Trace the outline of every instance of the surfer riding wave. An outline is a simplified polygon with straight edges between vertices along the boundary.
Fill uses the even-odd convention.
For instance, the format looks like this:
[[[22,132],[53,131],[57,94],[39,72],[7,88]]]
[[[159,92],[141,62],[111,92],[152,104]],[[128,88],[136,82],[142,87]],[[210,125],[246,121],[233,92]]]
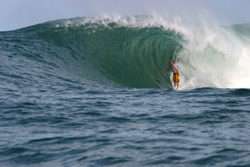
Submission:
[[[173,74],[172,78],[173,82],[173,88],[178,89],[179,88],[180,78],[180,74],[177,66],[176,61],[172,61],[171,64]]]

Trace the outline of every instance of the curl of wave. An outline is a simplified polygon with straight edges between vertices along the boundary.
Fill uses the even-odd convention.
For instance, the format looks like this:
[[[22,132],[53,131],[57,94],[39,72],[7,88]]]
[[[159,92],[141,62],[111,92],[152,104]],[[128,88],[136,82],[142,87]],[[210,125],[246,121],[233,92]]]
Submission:
[[[138,17],[124,17],[112,18],[108,17],[92,18],[78,18],[55,21],[37,25],[18,30],[14,32],[25,37],[42,41],[47,43],[47,48],[39,48],[41,55],[46,56],[46,61],[50,57],[57,56],[57,63],[53,58],[51,63],[66,69],[71,69],[71,73],[79,75],[82,78],[89,80],[94,80],[100,83],[106,82],[119,84],[124,86],[140,88],[152,88],[156,87],[171,88],[171,72],[170,61],[177,59],[181,74],[181,89],[188,89],[204,87],[235,88],[250,88],[250,71],[248,63],[250,60],[249,40],[249,36],[244,35],[246,31],[249,32],[243,25],[227,28],[204,23],[200,26],[186,26],[177,22],[170,22],[158,17],[142,16]],[[44,54],[45,50],[52,50],[52,52],[48,52]]]

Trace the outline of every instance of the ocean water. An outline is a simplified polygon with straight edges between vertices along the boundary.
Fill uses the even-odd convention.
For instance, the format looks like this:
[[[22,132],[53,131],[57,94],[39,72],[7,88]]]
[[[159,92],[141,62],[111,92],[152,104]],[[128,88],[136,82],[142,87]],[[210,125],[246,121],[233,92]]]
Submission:
[[[121,19],[93,18],[80,18],[56,21],[50,22],[0,34],[0,167],[7,167],[45,167],[49,166],[60,167],[77,167],[88,166],[92,167],[107,166],[123,167],[140,166],[167,167],[196,167],[200,166],[223,167],[250,167],[250,82],[248,62],[249,58],[248,43],[250,28],[246,25],[239,25],[228,28],[215,27],[207,29],[202,27],[194,31],[183,25],[171,24],[155,18],[138,18],[134,17]],[[181,86],[179,90],[173,90],[171,86],[171,70],[169,64],[172,59],[176,59],[181,72]]]

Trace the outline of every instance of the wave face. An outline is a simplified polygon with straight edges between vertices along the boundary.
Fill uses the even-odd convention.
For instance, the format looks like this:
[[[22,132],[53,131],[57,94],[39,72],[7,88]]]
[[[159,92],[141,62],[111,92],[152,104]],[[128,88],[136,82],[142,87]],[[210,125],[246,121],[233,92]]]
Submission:
[[[181,72],[181,89],[189,89],[203,87],[238,88],[250,88],[250,70],[248,66],[249,59],[249,41],[245,39],[249,39],[246,34],[246,28],[242,28],[244,25],[226,28],[204,24],[195,28],[178,23],[178,24],[167,22],[166,20],[152,17],[130,17],[117,19],[111,18],[78,18],[55,21],[37,25],[15,31],[1,33],[1,50],[9,54],[17,54],[26,57],[30,60],[45,64],[47,69],[52,69],[51,73],[64,76],[67,75],[89,81],[95,81],[102,84],[115,84],[129,87],[144,88],[152,88],[156,87],[171,88],[171,82],[170,78],[171,74],[170,61],[176,58]],[[30,71],[27,66],[25,71]]]
[[[161,26],[141,26],[123,25],[120,23],[109,20],[96,21],[94,22],[86,21],[86,19],[74,19],[66,21],[71,23],[67,26],[65,20],[53,22],[26,28],[18,31],[18,32],[30,37],[48,42],[49,48],[54,51],[51,55],[46,55],[54,58],[56,54],[60,59],[64,61],[65,67],[63,68],[69,68],[66,66],[75,66],[75,63],[81,64],[77,70],[81,70],[81,77],[85,79],[95,80],[102,83],[105,79],[113,83],[131,87],[143,88],[156,87],[170,87],[171,85],[169,77],[170,73],[170,69],[169,65],[171,60],[176,58],[177,53],[181,50],[183,41],[182,35],[174,30],[166,29]],[[43,56],[47,48],[39,48]],[[58,65],[59,62],[52,62]]]

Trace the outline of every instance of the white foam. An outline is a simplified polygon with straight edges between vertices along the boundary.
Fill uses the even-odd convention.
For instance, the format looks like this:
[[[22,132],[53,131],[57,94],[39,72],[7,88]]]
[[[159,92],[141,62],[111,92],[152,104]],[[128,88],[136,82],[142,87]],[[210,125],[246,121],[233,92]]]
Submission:
[[[250,88],[250,65],[247,63],[250,62],[250,45],[242,41],[232,32],[222,27],[210,24],[203,24],[194,29],[190,29],[190,36],[186,36],[189,42],[185,45],[185,49],[178,56],[179,64],[182,75],[181,89],[191,89],[201,87],[233,88]]]
[[[190,89],[204,87],[229,88],[250,88],[250,44],[242,41],[232,32],[210,19],[206,19],[202,18],[200,23],[189,25],[183,22],[183,20],[179,17],[171,18],[171,19],[160,16],[154,13],[153,15],[145,17],[146,16],[138,17],[125,17],[117,15],[113,16],[107,15],[91,18],[85,18],[77,22],[65,21],[65,26],[77,26],[89,23],[99,23],[105,25],[114,22],[121,26],[140,27],[160,26],[166,29],[170,29],[183,34],[187,41],[182,52],[177,57],[179,66],[181,73],[181,89]]]

